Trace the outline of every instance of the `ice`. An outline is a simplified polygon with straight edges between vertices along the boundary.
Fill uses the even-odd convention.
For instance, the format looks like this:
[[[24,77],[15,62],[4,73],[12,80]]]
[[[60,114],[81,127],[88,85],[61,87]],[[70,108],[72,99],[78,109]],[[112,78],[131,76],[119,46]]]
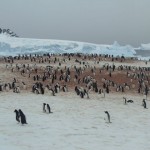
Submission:
[[[111,45],[101,45],[89,43],[72,41],[55,40],[43,39],[36,39],[22,38],[10,37],[4,34],[0,34],[0,55],[7,56],[12,55],[12,56],[20,54],[32,54],[37,53],[41,54],[46,53],[86,53],[90,54],[92,53],[103,54],[107,54],[117,56],[122,56],[133,57],[136,52],[135,52],[134,48],[128,45],[124,46],[120,46],[117,42],[113,42],[115,43]]]

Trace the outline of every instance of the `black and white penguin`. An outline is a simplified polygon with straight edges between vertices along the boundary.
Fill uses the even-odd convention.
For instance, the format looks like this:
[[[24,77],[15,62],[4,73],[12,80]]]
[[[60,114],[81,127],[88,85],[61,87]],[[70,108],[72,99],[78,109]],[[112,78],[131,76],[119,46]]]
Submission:
[[[134,101],[130,99],[128,100],[124,97],[123,96],[124,102],[125,104],[129,103],[133,103]]]
[[[43,103],[43,112],[47,112],[46,111],[45,107],[46,103]]]
[[[65,84],[62,88],[63,92],[67,92],[67,88]]]
[[[24,114],[21,109],[19,109],[19,113],[21,118],[21,123],[23,124],[27,124],[26,120],[26,116]]]
[[[52,92],[52,96],[56,96],[55,93],[56,92],[52,89],[49,90]]]
[[[112,123],[110,121],[110,116],[108,112],[109,111],[103,111],[107,114],[108,122],[108,123]]]
[[[127,100],[128,103],[133,103],[135,101],[131,100]]]
[[[18,121],[18,124],[20,122],[19,118],[20,116],[18,110],[15,109],[14,111],[16,114],[16,121]]]
[[[127,103],[127,101],[125,97],[123,97],[124,101],[125,106]]]
[[[51,111],[51,109],[48,103],[47,106],[48,113],[54,113],[52,112]]]
[[[146,104],[145,98],[144,100],[143,98],[143,102],[142,106],[146,109],[147,109]]]

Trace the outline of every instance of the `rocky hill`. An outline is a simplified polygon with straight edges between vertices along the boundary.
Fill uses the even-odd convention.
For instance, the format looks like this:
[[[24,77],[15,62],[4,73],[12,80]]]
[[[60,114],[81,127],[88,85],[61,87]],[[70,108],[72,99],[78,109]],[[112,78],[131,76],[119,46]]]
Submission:
[[[12,37],[20,37],[18,35],[9,29],[4,29],[0,28],[0,34],[4,34],[9,36]]]

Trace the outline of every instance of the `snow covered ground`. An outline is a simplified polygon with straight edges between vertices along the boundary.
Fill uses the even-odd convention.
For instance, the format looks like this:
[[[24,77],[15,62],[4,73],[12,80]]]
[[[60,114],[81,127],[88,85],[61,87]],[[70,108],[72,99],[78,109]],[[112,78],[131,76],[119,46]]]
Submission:
[[[0,115],[0,150],[70,150],[90,150],[92,149],[97,150],[101,149],[110,150],[150,150],[150,135],[149,131],[150,123],[150,109],[145,109],[141,106],[143,97],[137,96],[128,95],[128,98],[135,100],[133,104],[124,105],[122,97],[125,95],[106,95],[106,98],[104,98],[100,95],[91,95],[91,99],[79,99],[76,95],[72,95],[68,93],[64,95],[59,94],[59,95],[54,97],[49,95],[35,95],[31,93],[23,93],[19,94],[11,93],[1,93],[0,100],[1,104]],[[15,119],[14,109],[22,109],[26,116],[28,124],[24,125],[18,124]],[[50,104],[53,114],[47,114],[42,112],[42,106],[43,102]],[[107,118],[104,112],[106,110],[110,112],[111,119],[112,123],[107,123]],[[150,107],[150,101],[147,101],[147,106]]]
[[[115,94],[107,95],[105,99],[100,95],[90,95],[91,99],[81,99],[72,93],[61,93],[54,97],[47,94],[45,95],[37,95],[30,93],[23,93],[19,94],[2,92],[0,95],[1,108],[0,109],[0,150],[42,150],[90,150],[92,149],[97,150],[101,149],[110,150],[150,150],[150,135],[149,131],[150,121],[150,109],[145,109],[141,106],[143,97],[134,95],[128,95],[128,98],[135,100],[133,104],[124,105],[122,97],[126,95],[113,95]],[[87,53],[96,53],[125,56],[135,56],[135,50],[130,46],[121,46],[116,42],[112,45],[99,45],[88,43],[70,41],[50,40],[27,39],[21,38],[8,37],[5,35],[0,35],[0,55],[11,55],[33,53],[74,53],[78,52]],[[26,114],[28,124],[24,125],[18,124],[15,119],[14,109],[21,109]],[[50,104],[53,114],[47,114],[42,112],[42,106],[43,102]],[[106,110],[110,113],[112,124],[107,123],[107,118],[104,112]],[[150,107],[150,101],[147,101],[147,106]],[[143,59],[143,57],[139,56],[137,58]],[[139,66],[138,62],[137,64],[133,64]],[[146,64],[143,62],[139,62],[141,63]]]

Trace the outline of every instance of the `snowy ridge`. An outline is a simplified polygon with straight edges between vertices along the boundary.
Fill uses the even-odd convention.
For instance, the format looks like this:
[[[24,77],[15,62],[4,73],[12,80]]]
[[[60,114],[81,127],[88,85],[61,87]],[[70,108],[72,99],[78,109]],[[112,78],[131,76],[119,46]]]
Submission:
[[[108,54],[116,56],[118,55],[122,56],[134,56],[136,53],[134,49],[134,48],[129,45],[123,46],[121,46],[116,42],[115,41],[113,45],[102,45],[87,43],[83,42],[69,41],[58,40],[40,39],[34,39],[24,38],[10,37],[4,34],[0,34],[0,55],[7,56],[12,55],[12,56],[20,54],[32,54],[37,53],[41,54],[46,53],[86,53],[90,54],[91,53],[104,54]]]

